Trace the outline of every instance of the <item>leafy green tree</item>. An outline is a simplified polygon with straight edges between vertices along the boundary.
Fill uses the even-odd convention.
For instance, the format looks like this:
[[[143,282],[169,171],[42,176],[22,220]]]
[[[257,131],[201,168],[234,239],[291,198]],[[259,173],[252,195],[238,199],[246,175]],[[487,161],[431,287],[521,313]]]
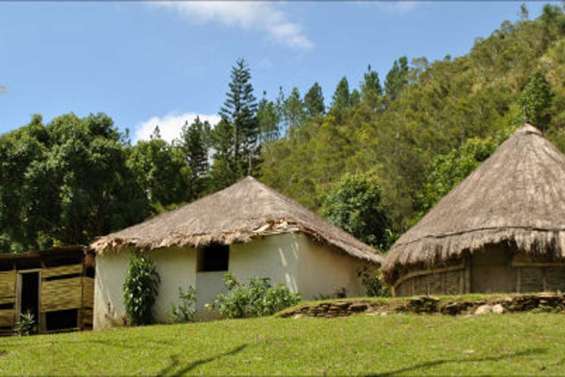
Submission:
[[[238,170],[238,175],[245,175],[252,171],[257,158],[258,148],[257,144],[259,133],[259,128],[256,116],[257,105],[251,80],[251,74],[248,66],[244,59],[239,59],[232,68],[231,75],[231,80],[224,104],[220,111],[220,116],[233,127],[233,154],[232,158],[235,166]]]
[[[198,198],[206,191],[209,169],[209,151],[211,127],[207,121],[202,122],[198,116],[192,124],[185,123],[182,129],[180,137],[178,142],[180,149],[187,164],[190,169],[189,188],[189,200],[193,200]]]
[[[127,166],[127,153],[112,120],[104,114],[96,114],[79,119],[72,115],[55,118],[48,127],[55,144],[50,148],[47,158],[47,169],[51,168],[59,183],[60,213],[53,221],[56,231],[56,238],[65,243],[85,243],[100,235],[122,228],[142,220],[147,215],[147,200],[135,178]]]
[[[565,30],[565,23],[563,20],[563,15],[564,11],[559,6],[551,4],[545,4],[543,8],[542,13],[539,19],[540,19],[543,30],[543,43],[545,47],[549,47],[551,41],[562,36]]]
[[[433,160],[431,170],[425,183],[419,201],[421,208],[421,216],[430,209],[444,196],[463,180],[494,152],[499,143],[495,139],[491,138],[484,139],[472,138],[466,141],[461,147],[453,150],[446,154],[436,156]]]
[[[553,97],[553,94],[550,85],[541,72],[536,72],[529,80],[527,84],[524,88],[521,95],[520,100],[522,107],[525,120],[542,129],[546,129],[550,120],[550,109]]]
[[[48,247],[51,240],[39,240],[42,235],[42,228],[52,228],[51,216],[53,200],[57,200],[56,182],[54,182],[53,177],[42,162],[46,157],[49,145],[49,136],[40,115],[34,115],[29,125],[6,134],[0,137],[0,198],[0,227],[2,235],[2,251],[18,252],[34,246],[43,241]],[[29,185],[27,177],[38,183],[37,185]],[[41,175],[45,180],[39,183]],[[33,200],[29,204],[25,201],[29,199]],[[29,217],[32,213],[35,217]],[[30,175],[29,170],[33,170]]]
[[[359,174],[355,175],[345,174],[325,198],[322,205],[321,212],[330,222],[346,230],[365,243],[384,249],[388,248],[392,239],[391,224],[387,212],[382,203],[382,190],[375,177],[365,174]]]
[[[316,82],[315,82],[306,93],[304,97],[304,105],[307,117],[315,117],[323,115],[325,113],[325,109],[324,98],[321,86]]]
[[[101,113],[80,118],[72,113],[54,118],[48,126],[43,125],[40,117],[34,116],[30,124],[0,138],[0,153],[2,157],[0,172],[3,184],[0,189],[0,220],[4,237],[10,240],[10,250],[42,249],[55,244],[85,244],[102,235],[140,221],[148,214],[149,207],[146,197],[127,164],[127,151],[120,134],[109,117]]]
[[[394,62],[392,68],[387,74],[385,84],[385,93],[389,101],[393,101],[397,98],[400,93],[408,83],[409,70],[407,57],[403,56]]]
[[[180,153],[176,148],[160,138],[159,133],[155,132],[148,141],[139,141],[135,146],[131,147],[127,162],[128,166],[134,174],[138,183],[142,188],[146,195],[148,201],[152,204],[154,208],[158,208],[181,202],[187,199],[186,194],[189,188],[189,177],[191,172],[189,167],[184,162]]]

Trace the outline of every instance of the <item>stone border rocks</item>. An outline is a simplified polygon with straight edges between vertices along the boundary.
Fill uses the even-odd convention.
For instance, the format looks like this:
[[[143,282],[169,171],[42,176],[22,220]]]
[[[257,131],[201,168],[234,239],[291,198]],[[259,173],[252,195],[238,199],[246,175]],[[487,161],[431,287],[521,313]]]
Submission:
[[[318,317],[327,318],[341,317],[359,314],[382,315],[393,313],[437,314],[450,315],[477,315],[490,313],[497,314],[528,311],[535,312],[565,312],[565,294],[559,293],[540,293],[532,294],[501,296],[502,295],[473,297],[458,296],[454,298],[446,296],[439,298],[431,296],[421,296],[405,298],[359,299],[339,299],[332,301],[327,301],[306,303],[286,310],[278,314],[279,317],[288,318]]]

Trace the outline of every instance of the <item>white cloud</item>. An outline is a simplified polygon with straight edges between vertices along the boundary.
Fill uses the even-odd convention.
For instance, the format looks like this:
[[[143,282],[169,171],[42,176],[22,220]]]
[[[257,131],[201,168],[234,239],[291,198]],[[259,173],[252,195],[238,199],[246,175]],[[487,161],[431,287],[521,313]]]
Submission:
[[[239,27],[248,30],[255,30],[267,33],[270,37],[279,42],[293,47],[304,48],[312,48],[313,44],[304,33],[298,24],[289,20],[286,14],[273,3],[254,1],[161,1],[153,4],[161,7],[173,9],[192,22],[201,23],[218,23],[233,27]]]
[[[156,116],[152,117],[145,121],[140,123],[136,129],[133,142],[136,142],[140,140],[149,140],[156,126],[159,126],[161,137],[165,140],[169,142],[180,136],[182,128],[187,121],[190,125],[198,115],[201,121],[208,121],[211,125],[215,125],[220,121],[220,117],[217,115],[213,115],[190,113],[184,113],[182,114],[169,114],[162,117]]]

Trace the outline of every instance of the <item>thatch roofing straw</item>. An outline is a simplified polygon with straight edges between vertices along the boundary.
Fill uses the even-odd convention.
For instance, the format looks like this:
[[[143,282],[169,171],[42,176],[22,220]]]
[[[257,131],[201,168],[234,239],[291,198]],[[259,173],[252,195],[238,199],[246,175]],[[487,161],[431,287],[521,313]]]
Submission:
[[[212,243],[230,244],[236,242],[247,242],[254,238],[267,235],[294,232],[302,232],[316,239],[332,245],[350,255],[361,259],[380,264],[383,258],[372,248],[344,231],[330,224],[309,210],[290,199],[278,193],[251,177],[247,177],[232,186],[177,209],[160,215],[142,223],[103,237],[94,242],[91,246],[98,253],[110,250],[119,250],[130,247],[146,250],[176,246],[185,246],[200,247]]]
[[[404,267],[417,264],[432,265],[460,255],[465,252],[474,252],[489,244],[504,243],[516,245],[518,249],[527,253],[559,258],[565,256],[565,156],[557,148],[544,138],[539,130],[527,124],[518,130],[496,150],[494,154],[449,193],[414,226],[399,238],[386,257],[382,268],[388,281],[394,280],[395,272]]]

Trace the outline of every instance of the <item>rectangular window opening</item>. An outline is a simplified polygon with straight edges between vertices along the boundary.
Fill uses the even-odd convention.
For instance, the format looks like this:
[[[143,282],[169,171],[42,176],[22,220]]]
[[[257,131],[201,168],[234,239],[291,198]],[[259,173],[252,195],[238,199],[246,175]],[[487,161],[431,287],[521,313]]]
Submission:
[[[215,243],[202,248],[198,249],[197,260],[198,272],[227,271],[228,271],[229,257],[229,245],[219,244]]]
[[[78,309],[70,309],[68,310],[64,310],[48,312],[46,314],[46,327],[47,331],[53,331],[69,329],[73,329],[78,327]]]

